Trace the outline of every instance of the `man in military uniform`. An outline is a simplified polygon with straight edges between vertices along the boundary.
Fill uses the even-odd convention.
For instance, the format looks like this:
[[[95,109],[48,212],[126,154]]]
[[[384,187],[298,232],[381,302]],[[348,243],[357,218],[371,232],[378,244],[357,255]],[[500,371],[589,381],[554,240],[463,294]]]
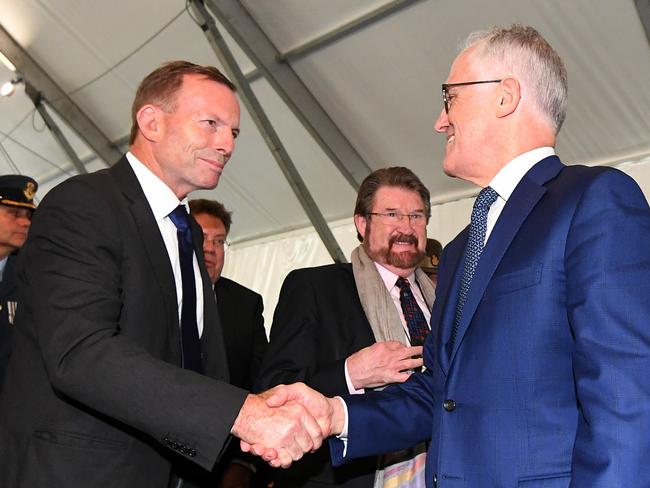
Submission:
[[[21,175],[2,175],[0,179],[0,389],[2,384],[11,349],[11,343],[12,326],[17,304],[17,291],[14,278],[15,268],[16,252],[25,242],[31,222],[32,213],[35,208],[34,197],[38,185],[32,178]]]

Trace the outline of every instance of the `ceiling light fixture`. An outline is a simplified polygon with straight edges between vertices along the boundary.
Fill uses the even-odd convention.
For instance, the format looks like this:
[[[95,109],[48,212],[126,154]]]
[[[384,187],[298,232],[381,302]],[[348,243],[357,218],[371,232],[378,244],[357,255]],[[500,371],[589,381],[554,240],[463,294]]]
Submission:
[[[14,64],[0,51],[0,61],[10,70],[14,72],[16,71],[16,68]]]
[[[21,77],[17,77],[3,84],[0,88],[0,96],[6,97],[12,95],[15,90],[15,86],[21,82],[23,81]]]

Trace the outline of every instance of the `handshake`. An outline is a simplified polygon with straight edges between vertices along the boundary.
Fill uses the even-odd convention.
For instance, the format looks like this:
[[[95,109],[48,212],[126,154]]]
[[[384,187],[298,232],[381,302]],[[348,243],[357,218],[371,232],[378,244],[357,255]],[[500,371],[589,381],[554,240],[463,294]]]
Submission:
[[[279,385],[260,394],[249,394],[244,403],[231,429],[232,434],[241,439],[240,443],[242,451],[249,452],[261,457],[273,467],[289,467],[293,461],[299,460],[305,453],[316,451],[322,444],[324,438],[341,433],[344,423],[344,408],[340,399],[326,397],[302,383],[288,385]]]

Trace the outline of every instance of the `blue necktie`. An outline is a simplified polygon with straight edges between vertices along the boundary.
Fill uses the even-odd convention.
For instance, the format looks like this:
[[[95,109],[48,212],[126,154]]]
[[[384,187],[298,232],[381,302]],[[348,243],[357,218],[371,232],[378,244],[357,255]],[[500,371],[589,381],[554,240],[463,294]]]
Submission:
[[[422,311],[418,305],[414,296],[411,290],[409,282],[405,278],[399,277],[396,282],[396,286],[400,289],[400,302],[404,317],[407,324],[409,333],[411,346],[418,346],[423,345],[429,330],[426,320]]]
[[[490,207],[496,200],[498,196],[497,192],[489,186],[481,190],[474,204],[472,213],[468,240],[466,245],[464,257],[464,266],[457,303],[454,324],[451,337],[448,346],[448,352],[452,353],[461,317],[473,277],[483,249],[487,227],[487,218]]]
[[[177,229],[182,285],[181,334],[182,367],[201,373],[202,369],[201,354],[196,315],[196,290],[193,259],[194,249],[189,219],[185,206],[179,205],[169,216]]]

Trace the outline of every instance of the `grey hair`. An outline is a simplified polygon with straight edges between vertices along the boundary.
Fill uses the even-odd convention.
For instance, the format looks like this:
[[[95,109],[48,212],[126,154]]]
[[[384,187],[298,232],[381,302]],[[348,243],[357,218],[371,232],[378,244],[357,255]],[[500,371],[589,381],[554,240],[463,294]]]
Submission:
[[[532,27],[515,24],[508,28],[494,27],[485,31],[479,31],[471,33],[464,42],[462,49],[466,49],[478,43],[475,53],[480,59],[485,60],[509,70],[514,74],[521,76],[531,88],[537,107],[548,117],[557,135],[566,117],[568,84],[566,69],[559,55],[541,35],[537,30]]]

